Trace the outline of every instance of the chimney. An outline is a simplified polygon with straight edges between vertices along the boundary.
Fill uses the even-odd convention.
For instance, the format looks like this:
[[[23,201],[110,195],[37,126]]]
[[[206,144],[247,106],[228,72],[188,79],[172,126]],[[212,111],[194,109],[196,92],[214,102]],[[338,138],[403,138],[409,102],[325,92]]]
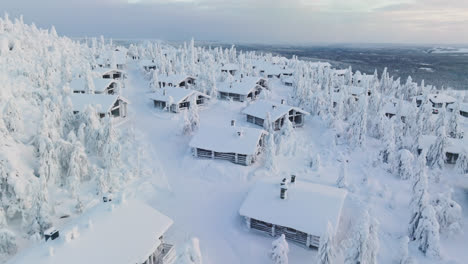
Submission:
[[[234,128],[235,124],[235,120],[231,120],[231,126],[233,126]]]
[[[281,99],[281,104],[284,105],[285,101],[284,99]]]
[[[291,175],[290,181],[291,183],[295,183],[296,179],[296,175]]]
[[[288,191],[287,187],[281,187],[280,198],[282,199],[286,199],[287,197],[287,189]]]
[[[243,133],[241,132],[243,131],[238,131],[237,133],[239,137],[241,137]]]
[[[272,109],[276,109],[276,105],[272,105]]]
[[[283,178],[281,183],[280,184],[282,187],[287,185],[286,184],[287,179],[285,178]]]

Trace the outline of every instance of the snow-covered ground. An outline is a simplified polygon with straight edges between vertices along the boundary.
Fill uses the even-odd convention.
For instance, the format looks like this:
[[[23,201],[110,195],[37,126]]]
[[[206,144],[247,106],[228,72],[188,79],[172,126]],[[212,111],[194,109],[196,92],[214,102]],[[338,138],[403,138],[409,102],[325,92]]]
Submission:
[[[344,152],[349,160],[349,179],[352,192],[346,200],[338,235],[338,242],[348,236],[362,209],[367,207],[380,222],[380,249],[378,258],[380,263],[394,263],[398,258],[399,238],[406,235],[410,212],[409,205],[411,190],[411,185],[386,172],[375,164],[378,154],[376,147],[378,142],[370,141],[368,149],[352,151],[345,145],[332,147],[330,133],[323,121],[317,117],[307,117],[305,127],[296,129],[298,150],[295,156],[278,157],[277,172],[271,172],[264,169],[261,161],[249,167],[241,166],[225,161],[197,159],[192,156],[188,146],[190,136],[182,135],[183,113],[175,114],[155,109],[147,96],[149,90],[148,83],[135,64],[130,64],[128,71],[129,76],[123,95],[130,100],[130,121],[125,124],[134,127],[148,154],[150,164],[153,154],[156,170],[162,168],[164,175],[153,175],[136,183],[128,192],[147,201],[153,206],[173,219],[175,223],[165,239],[174,243],[180,248],[189,238],[194,236],[200,239],[204,263],[272,263],[269,254],[273,238],[247,230],[244,221],[238,214],[238,210],[250,187],[260,178],[280,178],[293,174],[308,181],[330,185],[334,185],[338,176],[340,163],[338,153]],[[248,104],[244,103],[216,100],[201,109],[200,116],[201,123],[228,123],[233,119],[241,126],[251,126],[239,112]],[[457,238],[443,241],[445,258],[462,263],[468,255],[462,248],[468,241],[468,237],[461,233]],[[289,263],[312,263],[317,252],[290,243]],[[270,84],[272,92],[271,99],[278,100],[287,96],[291,88],[281,85],[280,80],[273,80]],[[308,164],[318,152],[321,159],[321,166],[318,171],[312,170]],[[468,206],[467,198],[462,188],[455,193],[458,202]],[[411,255],[421,259],[421,263],[431,262],[414,247],[410,247]],[[440,180],[441,189],[452,180],[450,174]],[[464,225],[468,224],[467,217],[465,212]]]

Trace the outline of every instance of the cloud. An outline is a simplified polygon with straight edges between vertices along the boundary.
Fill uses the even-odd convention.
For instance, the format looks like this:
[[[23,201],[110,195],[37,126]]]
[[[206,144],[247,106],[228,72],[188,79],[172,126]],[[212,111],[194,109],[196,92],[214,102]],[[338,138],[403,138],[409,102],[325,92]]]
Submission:
[[[468,24],[467,20],[468,8],[468,1],[443,0],[264,0],[97,0],[66,1],[61,0],[16,0],[1,4],[0,11],[6,11],[14,15],[24,14],[25,21],[34,22],[43,27],[55,25],[59,33],[75,36],[104,36],[118,38],[156,38],[172,40],[186,40],[192,37],[201,40],[218,40],[230,42],[276,42],[295,43],[328,42],[399,42],[410,43],[425,42],[468,43]]]

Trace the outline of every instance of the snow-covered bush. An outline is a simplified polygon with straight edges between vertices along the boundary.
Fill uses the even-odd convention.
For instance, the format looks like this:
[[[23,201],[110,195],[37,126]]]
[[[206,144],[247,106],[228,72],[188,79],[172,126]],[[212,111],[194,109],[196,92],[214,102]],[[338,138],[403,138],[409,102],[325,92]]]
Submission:
[[[435,210],[440,229],[441,234],[449,235],[453,235],[457,234],[461,231],[462,215],[462,209],[460,205],[451,198],[451,191],[447,193],[439,193],[436,197],[432,199],[432,204]]]
[[[179,256],[176,261],[177,264],[201,264],[203,263],[202,258],[202,256],[200,248],[200,242],[198,238],[191,238],[186,244],[183,251]]]
[[[320,244],[318,249],[317,260],[317,264],[331,264],[335,262],[336,253],[335,244],[334,246],[333,228],[330,222],[328,222],[327,227],[326,233],[320,237]]]
[[[398,173],[401,179],[405,180],[412,179],[413,177],[413,164],[414,158],[412,154],[409,150],[405,149],[401,149],[398,154],[399,161],[398,162]]]
[[[378,235],[378,231],[379,223],[374,219],[370,217],[368,211],[365,211],[356,227],[351,236],[345,243],[346,252],[345,253],[345,264],[366,263],[377,263],[377,256],[379,249],[380,245]]]

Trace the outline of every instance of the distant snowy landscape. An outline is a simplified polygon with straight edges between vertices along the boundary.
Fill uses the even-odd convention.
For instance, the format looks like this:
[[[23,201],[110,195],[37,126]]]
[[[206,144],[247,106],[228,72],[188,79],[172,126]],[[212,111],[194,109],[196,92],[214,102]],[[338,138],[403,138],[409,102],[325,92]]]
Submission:
[[[54,28],[42,29],[23,23],[22,18],[0,18],[0,263],[63,263],[67,259],[72,263],[216,264],[254,263],[258,264],[347,263],[466,263],[468,239],[468,91],[441,89],[423,81],[418,84],[409,76],[403,80],[391,77],[388,70],[367,74],[348,68],[338,69],[326,62],[288,58],[265,53],[199,45],[193,40],[179,46],[150,41],[121,46],[103,37],[77,41],[58,35]],[[421,65],[420,70],[437,74],[430,65]]]

